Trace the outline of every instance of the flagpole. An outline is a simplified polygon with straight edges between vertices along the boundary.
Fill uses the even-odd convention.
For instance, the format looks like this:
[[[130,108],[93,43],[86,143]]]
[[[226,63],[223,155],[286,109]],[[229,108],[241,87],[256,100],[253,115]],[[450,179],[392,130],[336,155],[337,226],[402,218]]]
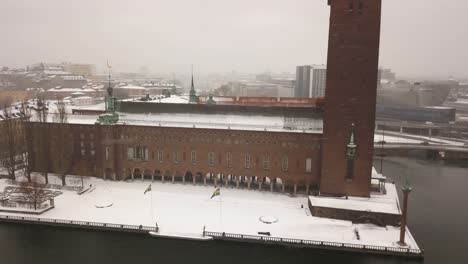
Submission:
[[[150,191],[151,193],[151,198],[150,196],[151,200],[151,204],[150,202],[151,208],[151,225],[152,223],[154,218],[153,211],[153,206],[152,201],[153,203],[153,199],[152,192],[153,194],[152,187]]]
[[[223,224],[222,209],[222,198],[221,191],[219,197],[220,195],[220,217],[221,227],[222,231],[224,231]]]

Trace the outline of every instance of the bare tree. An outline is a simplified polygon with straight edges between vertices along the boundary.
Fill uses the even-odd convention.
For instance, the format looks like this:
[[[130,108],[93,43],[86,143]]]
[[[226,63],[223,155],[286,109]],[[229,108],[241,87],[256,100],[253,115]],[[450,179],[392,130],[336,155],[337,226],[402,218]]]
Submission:
[[[56,121],[58,124],[56,143],[55,144],[58,156],[57,161],[57,167],[58,171],[61,176],[62,180],[62,185],[65,186],[66,182],[65,178],[67,173],[70,171],[73,163],[73,155],[74,151],[73,144],[74,144],[72,134],[73,132],[70,127],[67,123],[67,116],[65,104],[61,98],[57,102],[57,106]]]
[[[28,105],[27,101],[22,101],[19,111],[18,127],[17,131],[18,139],[18,156],[21,157],[19,166],[22,171],[24,176],[31,182],[31,171],[34,166],[34,157],[33,140],[31,128],[29,123],[31,116]]]
[[[44,100],[43,96],[39,95],[37,99],[36,118],[38,122],[36,131],[34,131],[35,143],[37,151],[36,160],[38,166],[35,166],[41,171],[42,171],[45,179],[45,183],[48,184],[49,182],[48,174],[50,169],[50,144],[49,135],[45,127],[45,123],[47,123],[48,113],[48,109]]]
[[[15,175],[18,151],[17,150],[18,137],[17,136],[17,128],[18,120],[13,115],[9,106],[5,106],[2,116],[4,120],[0,122],[0,135],[2,135],[0,139],[0,163],[7,171],[9,179],[15,180]]]
[[[47,193],[41,186],[40,184],[35,181],[34,181],[30,183],[23,183],[21,184],[23,196],[26,201],[33,204],[34,208],[34,210],[37,210],[37,205],[47,199],[49,195]]]
[[[57,113],[55,113],[55,121],[58,123],[67,123],[67,115],[65,101],[64,103],[63,98],[58,98],[56,103],[57,109]]]

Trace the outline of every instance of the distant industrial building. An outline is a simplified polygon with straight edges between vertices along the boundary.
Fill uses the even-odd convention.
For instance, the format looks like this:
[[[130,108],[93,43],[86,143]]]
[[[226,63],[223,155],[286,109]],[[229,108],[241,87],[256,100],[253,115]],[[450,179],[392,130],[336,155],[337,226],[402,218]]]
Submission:
[[[226,95],[231,96],[263,97],[294,97],[294,80],[281,78],[271,78],[267,81],[243,81],[229,82],[228,85],[229,89]]]
[[[303,66],[296,66],[296,82],[294,94],[295,97],[310,97],[308,98],[325,97],[326,79],[326,65],[305,65]]]

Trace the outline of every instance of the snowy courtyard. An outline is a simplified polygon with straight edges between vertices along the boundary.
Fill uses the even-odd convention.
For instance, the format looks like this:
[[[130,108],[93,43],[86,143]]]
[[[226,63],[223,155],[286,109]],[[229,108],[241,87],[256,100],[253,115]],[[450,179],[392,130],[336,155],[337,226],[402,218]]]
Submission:
[[[258,232],[267,232],[276,237],[303,239],[393,247],[397,246],[395,242],[399,240],[399,228],[391,226],[380,227],[369,224],[353,224],[347,221],[320,218],[311,216],[308,207],[308,196],[302,196],[292,197],[286,194],[225,188],[221,188],[220,195],[210,199],[215,189],[213,186],[199,186],[145,181],[123,182],[106,181],[94,178],[84,178],[84,186],[95,187],[79,196],[76,191],[61,190],[64,193],[55,198],[55,208],[37,217],[70,220],[91,221],[107,223],[154,226],[157,221],[161,234],[168,235],[198,236],[202,234],[204,226],[207,231],[212,231],[252,235],[258,235]],[[410,247],[414,249],[419,248],[408,231],[407,240]],[[1,190],[7,186],[6,180],[2,179],[0,183]],[[151,183],[151,191],[143,194]],[[68,180],[79,184],[81,179]],[[11,213],[1,213],[5,215],[23,215]]]

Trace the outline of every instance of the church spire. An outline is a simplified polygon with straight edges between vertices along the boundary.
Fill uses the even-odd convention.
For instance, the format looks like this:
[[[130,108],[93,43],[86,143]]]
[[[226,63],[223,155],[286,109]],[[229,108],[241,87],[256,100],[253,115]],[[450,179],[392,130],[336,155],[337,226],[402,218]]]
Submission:
[[[192,64],[191,77],[191,88],[189,94],[189,102],[192,103],[196,103],[198,102],[198,98],[197,98],[195,89],[194,84],[193,65]]]

